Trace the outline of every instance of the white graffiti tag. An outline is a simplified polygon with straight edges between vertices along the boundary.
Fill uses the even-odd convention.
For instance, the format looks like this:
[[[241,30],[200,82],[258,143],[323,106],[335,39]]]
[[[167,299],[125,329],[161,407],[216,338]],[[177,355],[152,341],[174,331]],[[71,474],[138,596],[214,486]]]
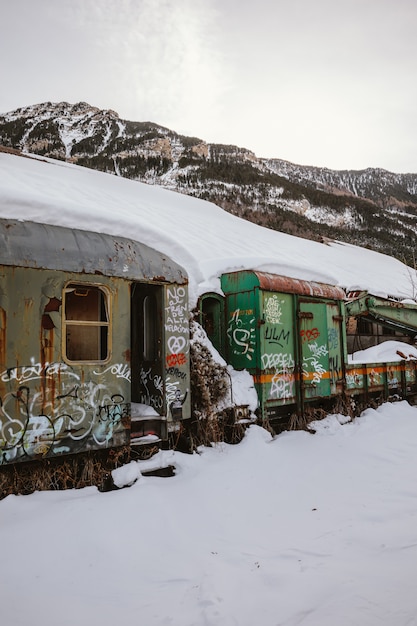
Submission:
[[[172,287],[167,289],[167,305],[165,308],[166,313],[165,320],[165,330],[168,332],[176,332],[185,334],[188,330],[186,295],[186,291],[184,287]]]
[[[266,323],[275,324],[281,324],[282,310],[281,306],[284,302],[283,300],[279,300],[277,295],[274,295],[265,300],[265,319]]]
[[[171,354],[177,354],[183,352],[185,347],[186,347],[186,340],[184,337],[180,336],[170,336],[167,343],[169,350]]]
[[[294,388],[295,378],[293,372],[285,369],[281,370],[283,371],[276,372],[271,381],[271,385],[269,397],[277,399],[286,399],[293,398],[294,394]]]
[[[280,369],[289,369],[294,368],[295,363],[292,354],[288,353],[274,353],[270,354],[266,353],[261,356],[262,368],[263,369],[275,368]]]
[[[111,365],[102,371],[94,371],[93,373],[98,376],[102,376],[109,372],[116,376],[116,378],[122,378],[130,382],[131,380],[131,371],[130,367],[126,364],[118,363]]]
[[[311,357],[304,357],[303,362],[303,376],[308,379],[309,371],[312,372],[312,382],[316,384],[320,383],[324,374],[326,373],[326,369],[319,360],[321,356],[324,356],[328,354],[328,351],[325,345],[318,346],[317,342],[313,342],[307,345],[312,355]]]
[[[0,377],[2,382],[9,382],[14,381],[17,383],[24,384],[30,381],[38,380],[44,377],[50,377],[63,374],[78,380],[79,376],[74,373],[68,365],[62,362],[55,362],[51,363],[35,363],[29,366],[21,366],[8,369],[1,372]]]
[[[253,318],[249,321],[250,327],[246,329],[243,325],[243,322],[240,318],[240,309],[234,310],[234,312],[229,322],[227,333],[231,347],[232,347],[234,354],[246,356],[247,360],[252,360],[252,355],[256,349],[254,347],[255,343],[255,318]]]

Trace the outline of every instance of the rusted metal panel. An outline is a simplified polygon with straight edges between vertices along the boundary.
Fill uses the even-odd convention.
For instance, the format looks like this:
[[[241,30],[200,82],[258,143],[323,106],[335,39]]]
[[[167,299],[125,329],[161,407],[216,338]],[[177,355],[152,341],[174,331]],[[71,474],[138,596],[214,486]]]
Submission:
[[[292,278],[264,272],[254,272],[258,279],[260,288],[264,290],[296,294],[300,295],[343,300],[345,296],[344,291],[339,287],[317,282]]]
[[[252,270],[242,270],[223,274],[221,280],[222,288],[225,293],[231,293],[241,291],[248,291],[258,286],[262,290],[272,292],[284,293],[340,300],[344,300],[345,296],[345,292],[339,287],[318,282],[292,278],[276,274]]]
[[[126,278],[141,281],[174,282],[181,284],[187,283],[187,275],[184,269],[165,255],[145,245],[133,240],[80,230],[23,221],[0,219],[0,264],[31,268],[63,270],[73,272]]]
[[[404,372],[405,370],[403,362],[395,362],[393,363],[387,363],[386,377],[389,394],[397,393],[401,392],[404,376]]]
[[[404,394],[407,396],[415,396],[417,393],[417,362],[414,360],[410,360],[406,361],[403,361],[404,369],[403,378]]]

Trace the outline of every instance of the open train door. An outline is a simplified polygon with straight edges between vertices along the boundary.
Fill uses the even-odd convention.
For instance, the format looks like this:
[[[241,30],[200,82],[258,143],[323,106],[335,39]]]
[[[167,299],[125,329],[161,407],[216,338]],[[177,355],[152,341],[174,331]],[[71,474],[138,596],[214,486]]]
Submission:
[[[163,367],[163,286],[133,282],[131,292],[131,443],[138,442],[142,438],[153,439],[166,439],[167,435]]]

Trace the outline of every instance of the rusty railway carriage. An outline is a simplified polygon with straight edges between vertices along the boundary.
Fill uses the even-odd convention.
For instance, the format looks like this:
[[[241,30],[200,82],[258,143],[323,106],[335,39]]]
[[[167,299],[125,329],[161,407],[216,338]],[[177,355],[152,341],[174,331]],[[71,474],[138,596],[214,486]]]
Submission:
[[[300,425],[306,416],[317,414],[317,409],[332,410],[335,406],[341,410],[354,405],[361,409],[373,400],[412,396],[417,392],[416,363],[407,361],[379,364],[347,364],[345,293],[338,287],[310,281],[294,279],[264,272],[245,270],[222,275],[221,282],[224,298],[216,294],[207,294],[200,299],[200,319],[215,346],[235,369],[247,369],[253,376],[259,400],[258,416],[261,423],[269,422],[276,432],[287,426],[290,418]]]
[[[5,477],[8,470],[15,483],[19,468],[53,467],[56,459],[82,458],[104,459],[102,467],[113,467],[121,455],[124,461],[145,442],[167,441],[169,433],[178,429],[181,421],[190,417],[189,330],[186,271],[162,254],[135,241],[96,233],[28,222],[1,219],[0,227],[0,492],[11,488]],[[78,484],[75,476],[68,484]]]

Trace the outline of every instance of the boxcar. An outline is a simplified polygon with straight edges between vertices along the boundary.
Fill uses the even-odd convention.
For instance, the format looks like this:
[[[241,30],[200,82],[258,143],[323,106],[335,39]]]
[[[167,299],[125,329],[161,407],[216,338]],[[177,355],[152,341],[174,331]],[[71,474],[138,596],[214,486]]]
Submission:
[[[344,293],[340,288],[315,282],[294,279],[264,272],[246,270],[223,274],[221,278],[221,285],[224,295],[224,303],[214,293],[202,299],[200,306],[202,321],[217,347],[225,356],[230,364],[237,369],[247,369],[253,376],[259,400],[259,417],[277,425],[281,422],[286,423],[290,415],[297,412],[303,414],[309,406],[325,405],[328,400],[342,391],[345,360]],[[219,332],[222,326],[217,320],[224,315],[225,319],[224,336]]]
[[[0,474],[12,465],[14,477],[17,467],[34,461],[46,463],[58,458],[95,453],[94,460],[103,454],[107,461],[117,458],[122,450],[126,461],[133,449],[147,439],[153,441],[166,440],[169,432],[179,428],[180,421],[190,416],[189,380],[189,334],[186,272],[166,256],[136,241],[102,234],[35,223],[2,219],[0,226]]]

